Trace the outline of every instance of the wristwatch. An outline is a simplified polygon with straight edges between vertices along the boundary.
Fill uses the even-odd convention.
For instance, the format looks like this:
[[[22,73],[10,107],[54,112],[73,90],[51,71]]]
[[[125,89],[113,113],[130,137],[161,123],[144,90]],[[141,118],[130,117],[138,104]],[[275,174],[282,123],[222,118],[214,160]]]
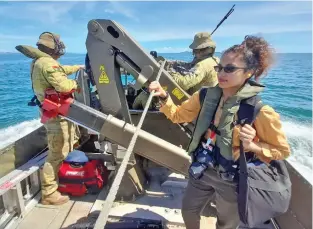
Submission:
[[[164,97],[159,97],[162,102],[164,102],[168,99],[169,95],[169,94],[166,90],[166,96]]]

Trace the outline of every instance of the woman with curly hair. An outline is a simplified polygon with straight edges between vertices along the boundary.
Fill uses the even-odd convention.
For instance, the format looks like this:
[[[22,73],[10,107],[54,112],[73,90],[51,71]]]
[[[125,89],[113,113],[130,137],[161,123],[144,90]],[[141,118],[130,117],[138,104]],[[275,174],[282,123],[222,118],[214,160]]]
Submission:
[[[273,51],[267,41],[262,38],[247,35],[241,45],[234,45],[222,53],[221,62],[214,68],[218,73],[218,86],[211,88],[207,88],[203,98],[203,89],[199,90],[179,106],[175,105],[168,94],[158,82],[152,82],[149,87],[150,91],[155,90],[155,96],[159,96],[161,100],[161,111],[174,123],[190,122],[197,118],[196,126],[187,150],[193,158],[193,162],[189,170],[190,177],[183,201],[182,208],[182,215],[187,229],[200,229],[200,214],[206,204],[215,200],[217,213],[216,229],[235,229],[240,224],[237,199],[238,176],[229,170],[236,168],[235,164],[240,156],[239,146],[241,141],[245,152],[253,153],[251,163],[266,164],[274,160],[282,160],[290,156],[290,148],[282,128],[279,114],[275,112],[273,108],[267,105],[262,106],[252,126],[248,124],[242,125],[236,123],[241,102],[258,95],[265,87],[256,82],[267,72],[273,63]],[[210,161],[212,166],[202,167],[197,153],[204,149],[213,152],[212,156],[205,159]],[[228,167],[230,162],[232,168]]]

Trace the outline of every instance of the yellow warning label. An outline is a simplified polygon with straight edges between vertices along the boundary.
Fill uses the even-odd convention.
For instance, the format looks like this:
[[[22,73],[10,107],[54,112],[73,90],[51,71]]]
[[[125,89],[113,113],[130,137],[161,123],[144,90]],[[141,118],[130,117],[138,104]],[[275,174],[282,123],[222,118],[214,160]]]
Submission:
[[[109,84],[109,79],[105,72],[102,72],[99,78],[99,83],[102,84]]]
[[[100,71],[99,83],[102,84],[109,84],[110,81],[108,76],[107,75],[105,71],[105,69],[104,65],[100,65],[99,69]]]
[[[179,89],[177,88],[175,88],[172,92],[173,95],[177,98],[179,99],[177,100],[181,100],[184,96],[183,92]]]

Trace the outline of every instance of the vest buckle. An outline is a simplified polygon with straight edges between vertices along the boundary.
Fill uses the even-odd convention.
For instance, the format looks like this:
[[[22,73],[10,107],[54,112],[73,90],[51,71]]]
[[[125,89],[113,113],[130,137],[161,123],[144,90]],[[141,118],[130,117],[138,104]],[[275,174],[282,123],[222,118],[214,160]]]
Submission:
[[[220,132],[216,126],[212,123],[210,123],[209,128],[210,130],[218,135],[220,135]]]

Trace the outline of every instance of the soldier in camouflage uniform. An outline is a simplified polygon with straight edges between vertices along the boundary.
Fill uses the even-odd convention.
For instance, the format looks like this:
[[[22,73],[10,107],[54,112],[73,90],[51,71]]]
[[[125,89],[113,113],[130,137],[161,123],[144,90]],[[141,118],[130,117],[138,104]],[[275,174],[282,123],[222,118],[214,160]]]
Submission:
[[[140,110],[144,109],[144,108],[149,96],[149,93],[147,88],[143,88],[143,90],[135,99],[132,105],[132,108],[136,110]],[[155,110],[159,109],[158,104],[158,99],[157,97],[153,97],[148,109],[151,110]]]
[[[177,82],[179,86],[190,94],[192,94],[197,91],[203,86],[207,86],[211,87],[216,86],[217,82],[217,74],[213,67],[219,63],[219,58],[214,56],[216,46],[215,42],[211,39],[210,34],[206,32],[200,32],[195,35],[193,43],[189,46],[193,51],[194,58],[192,62],[183,64],[181,70],[178,70],[178,66],[172,65],[174,66],[169,72],[173,77],[173,79]]]
[[[143,110],[149,97],[150,93],[146,87],[143,87],[141,92],[137,95],[132,105],[132,109],[139,110]],[[154,97],[153,97],[148,109],[151,110],[157,110],[159,109],[159,105],[158,98]],[[157,56],[157,54],[155,51],[151,51],[150,54],[151,55],[155,58],[156,61],[160,62],[165,60],[164,57],[160,56]],[[167,61],[165,68],[166,70],[169,66],[168,63]]]
[[[217,78],[217,74],[213,67],[219,63],[219,58],[214,55],[216,44],[211,38],[210,34],[206,32],[200,32],[195,35],[193,43],[189,46],[193,51],[194,58],[192,62],[176,61],[167,60],[165,66],[165,70],[167,70],[179,86],[191,95],[202,87],[205,86],[212,87],[216,86],[218,82]],[[148,98],[148,95],[141,92],[137,97],[139,96],[137,104],[140,103],[143,108]],[[163,61],[165,60],[161,55],[156,58],[157,61]]]
[[[31,74],[33,89],[35,94],[41,103],[44,99],[44,95],[47,88],[53,88],[59,92],[68,92],[73,89],[77,89],[78,85],[76,81],[68,78],[67,76],[76,72],[84,66],[79,65],[69,66],[61,66],[57,61],[58,58],[64,54],[65,47],[58,35],[46,32],[41,34],[37,43],[38,50],[40,54],[33,62],[31,68],[32,70]],[[47,158],[43,168],[41,181],[42,189],[42,198],[41,203],[44,204],[59,205],[65,203],[69,200],[69,197],[62,195],[58,192],[57,175],[59,168],[62,162],[68,154],[73,149],[76,125],[62,118],[58,117],[50,120],[46,123],[44,125],[47,131],[47,138],[49,150]]]

